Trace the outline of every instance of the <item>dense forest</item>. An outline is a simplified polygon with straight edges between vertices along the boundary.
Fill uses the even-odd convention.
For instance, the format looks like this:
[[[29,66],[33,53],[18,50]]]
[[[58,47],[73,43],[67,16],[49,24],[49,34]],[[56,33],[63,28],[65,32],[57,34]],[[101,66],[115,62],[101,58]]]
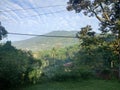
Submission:
[[[95,17],[101,21],[99,30],[102,32],[99,34],[93,31],[91,26],[89,25],[86,26],[81,28],[79,32],[76,33],[76,38],[78,39],[78,43],[75,44],[70,46],[67,46],[63,48],[52,47],[52,49],[45,50],[33,52],[28,50],[24,50],[18,49],[15,47],[11,45],[11,41],[8,41],[4,43],[0,43],[0,89],[7,88],[15,87],[19,87],[23,85],[27,85],[31,84],[42,83],[52,81],[75,81],[93,79],[115,80],[119,80],[120,78],[120,2],[119,0],[115,2],[114,0],[95,0],[94,2],[90,3],[90,1],[84,0],[69,0],[67,10],[68,8],[68,11],[74,10],[78,13],[82,11],[83,9],[85,15],[95,16]],[[0,34],[0,39],[3,39],[5,35],[6,37],[7,31],[5,29],[1,29]],[[111,8],[109,7],[111,4]],[[98,10],[94,9],[98,8]],[[101,15],[102,17],[99,16]]]

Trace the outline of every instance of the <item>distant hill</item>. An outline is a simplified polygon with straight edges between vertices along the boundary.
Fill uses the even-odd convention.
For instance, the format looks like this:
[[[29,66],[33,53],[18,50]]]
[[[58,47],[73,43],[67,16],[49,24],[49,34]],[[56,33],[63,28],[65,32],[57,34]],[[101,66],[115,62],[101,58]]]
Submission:
[[[78,43],[78,39],[76,38],[68,38],[54,37],[43,37],[37,36],[39,37],[34,37],[26,40],[18,41],[12,43],[13,45],[14,46],[19,49],[25,49],[35,51],[47,50],[52,48],[55,47],[60,48],[70,46]],[[45,34],[47,36],[70,36],[75,37],[77,32],[78,31],[55,31]]]

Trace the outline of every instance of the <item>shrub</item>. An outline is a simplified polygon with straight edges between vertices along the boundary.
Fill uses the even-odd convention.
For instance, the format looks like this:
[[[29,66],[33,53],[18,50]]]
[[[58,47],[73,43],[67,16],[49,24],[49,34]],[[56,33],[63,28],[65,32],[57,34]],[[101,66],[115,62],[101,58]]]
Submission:
[[[12,46],[11,45],[8,41],[6,44],[0,46],[0,81],[3,83],[0,83],[1,85],[0,84],[1,88],[2,86],[4,87],[5,85],[5,87],[9,86],[7,87],[13,86],[17,86],[21,84],[23,84],[27,82],[29,82],[29,76],[28,78],[29,73],[34,71],[35,70],[37,69],[34,67],[39,67],[41,66],[41,62],[33,58],[30,52],[26,51],[18,50]],[[34,76],[35,78],[35,73]]]
[[[67,69],[63,66],[59,66],[55,68],[53,67],[50,69],[49,67],[49,71],[46,72],[45,75],[48,76],[49,79],[56,81],[60,81],[75,80],[88,79],[93,77],[93,73],[91,69],[85,66],[80,66],[82,67],[78,66],[80,67],[66,68],[69,70],[65,70]]]

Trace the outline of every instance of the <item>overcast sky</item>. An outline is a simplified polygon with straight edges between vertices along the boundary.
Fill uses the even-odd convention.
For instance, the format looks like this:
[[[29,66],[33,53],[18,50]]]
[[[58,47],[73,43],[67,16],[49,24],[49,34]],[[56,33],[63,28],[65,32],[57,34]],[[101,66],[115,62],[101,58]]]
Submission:
[[[85,26],[88,25],[93,25],[91,26],[95,29],[93,30],[97,30],[98,25],[98,21],[94,18],[90,18],[83,15],[82,13],[76,14],[75,11],[69,12],[66,9],[67,4],[66,4],[68,0],[1,0],[0,3],[0,21],[1,21],[3,26],[5,27],[8,32],[18,33],[35,34],[43,34],[48,33],[52,31],[64,30],[71,31],[76,30],[80,30],[80,28]],[[16,41],[26,39],[31,37],[26,36],[22,36],[8,35],[8,40]],[[34,9],[29,9],[32,8]],[[44,8],[41,8],[42,7]]]

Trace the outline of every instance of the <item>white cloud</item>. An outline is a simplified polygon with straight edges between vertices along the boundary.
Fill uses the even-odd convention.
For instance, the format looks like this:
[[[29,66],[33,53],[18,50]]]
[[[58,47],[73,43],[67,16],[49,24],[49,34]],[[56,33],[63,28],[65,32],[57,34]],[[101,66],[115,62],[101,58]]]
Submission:
[[[44,34],[51,31],[56,30],[78,30],[82,27],[87,25],[88,24],[92,24],[93,26],[93,27],[97,28],[97,25],[98,21],[94,18],[85,17],[82,13],[76,14],[74,11],[70,12],[67,11],[66,8],[67,5],[66,4],[68,0],[33,0],[3,0],[1,1],[0,10],[23,9],[26,8],[39,7],[40,7],[56,5],[66,5],[66,6],[57,7],[41,8],[29,10],[25,10],[9,12],[2,12],[0,18],[3,23],[3,24],[9,32],[13,32],[28,33],[40,34]],[[20,36],[14,36],[10,35],[9,38],[12,40],[19,40],[28,38],[30,37]],[[66,10],[66,12],[56,13],[45,15],[38,15],[40,14],[49,13],[57,11],[61,11],[59,10]],[[36,15],[38,16],[33,16]]]

